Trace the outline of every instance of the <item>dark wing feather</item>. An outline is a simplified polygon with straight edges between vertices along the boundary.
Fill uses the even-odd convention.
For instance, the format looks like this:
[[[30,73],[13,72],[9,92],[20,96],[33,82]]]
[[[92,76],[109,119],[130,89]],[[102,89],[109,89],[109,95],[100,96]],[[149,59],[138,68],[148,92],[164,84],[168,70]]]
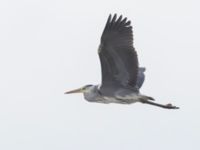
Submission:
[[[145,67],[140,67],[138,70],[137,81],[136,85],[139,90],[142,86],[144,82],[145,78],[145,74],[144,73],[146,69]]]
[[[117,85],[124,86],[128,86],[135,87],[137,81],[138,67],[138,63],[137,54],[133,46],[133,38],[131,22],[121,16],[118,19],[116,13],[113,17],[109,15],[105,28],[101,37],[101,42],[98,50],[101,64],[102,74],[102,83],[101,88],[113,86]]]

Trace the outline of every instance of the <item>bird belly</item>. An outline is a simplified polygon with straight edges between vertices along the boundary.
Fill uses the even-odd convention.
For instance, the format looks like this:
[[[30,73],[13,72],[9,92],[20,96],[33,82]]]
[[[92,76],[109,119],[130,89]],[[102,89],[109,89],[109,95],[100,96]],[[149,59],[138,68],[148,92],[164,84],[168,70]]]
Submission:
[[[141,97],[140,95],[136,94],[129,94],[131,95],[122,96],[118,96],[120,95],[116,96],[117,98],[118,99],[122,102],[129,104],[133,103],[138,102]]]
[[[103,101],[101,102],[106,103],[108,104],[109,103],[119,103],[119,100],[115,98],[111,97],[103,97]]]
[[[114,103],[125,104],[129,104],[134,103],[139,101],[140,96],[138,95],[128,95],[126,96],[117,96],[113,98],[114,97],[106,97],[102,98],[105,100],[101,102],[105,103]]]

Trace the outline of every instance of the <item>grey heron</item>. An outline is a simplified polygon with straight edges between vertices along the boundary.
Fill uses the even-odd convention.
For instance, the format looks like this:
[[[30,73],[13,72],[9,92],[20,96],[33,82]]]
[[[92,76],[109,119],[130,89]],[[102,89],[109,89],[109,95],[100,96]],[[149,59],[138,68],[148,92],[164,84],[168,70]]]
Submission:
[[[178,109],[179,107],[174,106],[171,104],[167,104],[165,105],[153,102],[154,98],[145,95],[140,93],[140,89],[144,81],[145,77],[144,73],[145,69],[144,67],[139,67],[138,59],[137,54],[133,45],[133,36],[131,22],[125,17],[124,19],[121,14],[118,18],[116,13],[112,17],[111,13],[108,18],[104,29],[101,38],[100,44],[98,50],[101,66],[102,77],[102,81],[100,85],[87,85],[75,90],[65,92],[65,94],[76,93],[83,93],[85,99],[90,102],[95,102],[109,104],[107,103],[130,104],[137,102],[140,102],[144,104],[148,104],[164,108],[171,109]]]

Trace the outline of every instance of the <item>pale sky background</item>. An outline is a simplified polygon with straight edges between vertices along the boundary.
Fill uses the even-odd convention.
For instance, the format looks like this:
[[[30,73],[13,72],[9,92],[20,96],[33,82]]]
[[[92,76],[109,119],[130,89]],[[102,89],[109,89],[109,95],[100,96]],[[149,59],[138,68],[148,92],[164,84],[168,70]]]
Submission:
[[[74,1],[64,0],[1,0],[0,5],[0,119],[0,150],[123,150],[196,150],[200,150],[200,121],[199,117],[200,111],[200,68],[200,15],[200,2],[196,0],[125,0],[121,1],[111,0],[103,0],[99,1],[91,0]],[[147,67],[146,80],[140,92],[153,97],[159,102],[165,104],[170,102],[180,107],[180,110],[168,110],[138,103],[133,105],[101,104],[90,103],[84,100],[82,94],[64,95],[65,91],[80,87],[86,84],[96,84],[101,82],[100,64],[97,53],[100,37],[109,13],[115,13],[122,14],[132,21],[134,33],[134,44],[139,56],[140,65]]]

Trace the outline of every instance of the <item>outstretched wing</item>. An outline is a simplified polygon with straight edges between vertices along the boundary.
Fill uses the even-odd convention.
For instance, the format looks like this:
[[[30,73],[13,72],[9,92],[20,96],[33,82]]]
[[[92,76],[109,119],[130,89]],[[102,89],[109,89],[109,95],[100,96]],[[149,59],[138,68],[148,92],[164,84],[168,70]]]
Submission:
[[[102,81],[101,88],[109,87],[117,85],[119,86],[123,86],[127,87],[128,86],[135,87],[137,81],[138,67],[138,63],[137,54],[133,46],[133,38],[131,22],[121,16],[118,19],[116,13],[113,17],[109,15],[105,28],[101,37],[101,42],[98,51],[100,59],[101,64],[102,76]]]

